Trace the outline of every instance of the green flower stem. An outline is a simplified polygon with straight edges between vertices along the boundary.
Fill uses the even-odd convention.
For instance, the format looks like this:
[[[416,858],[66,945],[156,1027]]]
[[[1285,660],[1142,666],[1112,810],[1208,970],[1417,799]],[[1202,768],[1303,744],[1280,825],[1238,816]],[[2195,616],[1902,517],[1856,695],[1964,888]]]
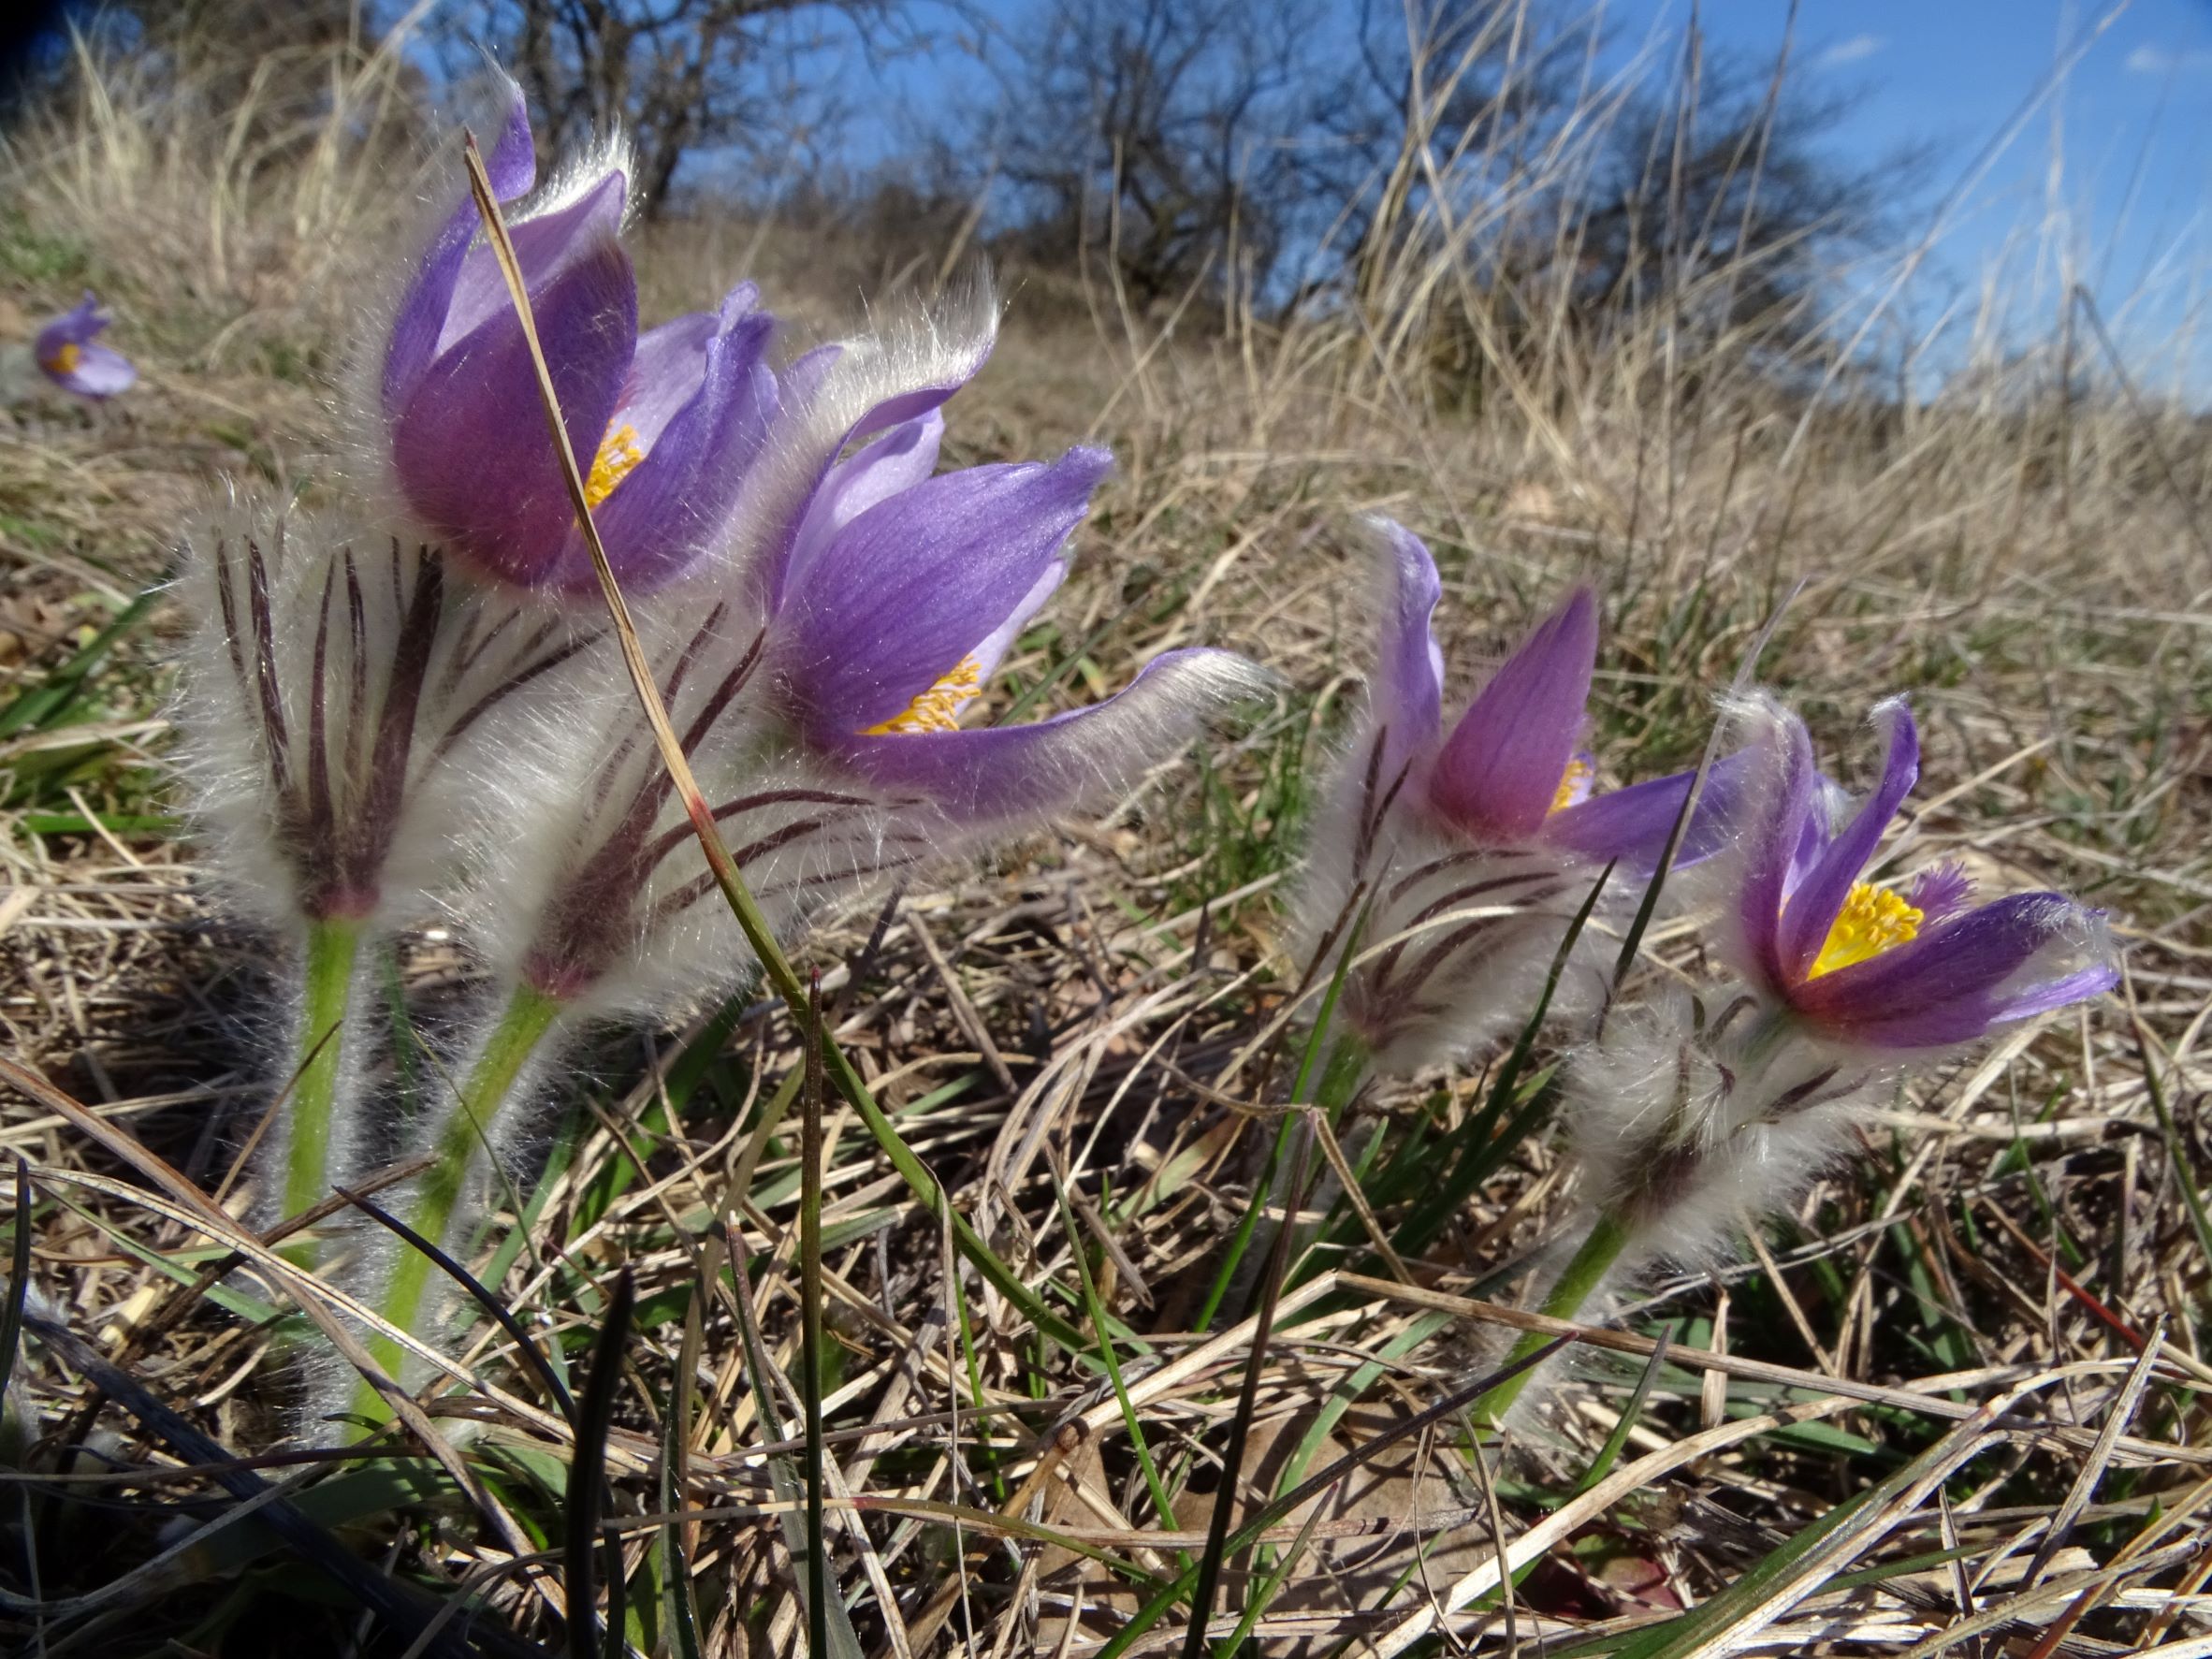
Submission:
[[[423,1173],[406,1221],[425,1238],[443,1244],[476,1160],[485,1154],[492,1125],[530,1057],[563,1012],[566,1005],[526,984],[518,984],[466,1080],[434,1146],[434,1163]],[[403,1248],[396,1260],[378,1310],[397,1329],[417,1332],[433,1263],[417,1251]],[[387,1338],[372,1336],[367,1348],[389,1375],[400,1376],[403,1350]],[[356,1396],[356,1411],[374,1422],[389,1418],[389,1407],[366,1381]]]
[[[352,981],[364,929],[358,919],[327,918],[310,922],[307,935],[303,1004],[298,1031],[298,1062],[286,1107],[289,1128],[283,1187],[283,1213],[295,1215],[322,1201],[330,1192],[329,1148]]]
[[[1547,1294],[1538,1311],[1550,1318],[1567,1320],[1576,1318],[1618,1260],[1629,1239],[1629,1230],[1615,1215],[1601,1215]],[[1471,1408],[1477,1422],[1494,1427],[1503,1421],[1530,1380],[1542,1367],[1533,1367],[1511,1377],[1478,1398]],[[1524,1333],[1507,1355],[1506,1365],[1530,1358],[1553,1339],[1550,1335],[1534,1331]]]

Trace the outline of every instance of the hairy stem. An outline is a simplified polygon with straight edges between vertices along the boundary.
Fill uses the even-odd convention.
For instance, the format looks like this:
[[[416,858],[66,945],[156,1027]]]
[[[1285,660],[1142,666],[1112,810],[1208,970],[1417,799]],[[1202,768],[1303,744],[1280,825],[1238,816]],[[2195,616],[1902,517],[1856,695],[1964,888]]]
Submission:
[[[298,1035],[298,1058],[289,1097],[282,1213],[298,1215],[328,1195],[330,1147],[352,979],[364,930],[359,920],[327,917],[311,923],[308,928],[302,1009]]]
[[[1619,1259],[1629,1239],[1629,1229],[1617,1216],[1602,1214],[1548,1292],[1538,1311],[1549,1318],[1575,1319]],[[1472,1409],[1477,1422],[1492,1426],[1501,1424],[1533,1376],[1541,1369],[1534,1366],[1507,1378],[1477,1401]],[[1539,1352],[1553,1339],[1549,1333],[1525,1332],[1507,1355],[1507,1366]]]
[[[489,1156],[491,1128],[530,1058],[564,1011],[564,1004],[527,984],[518,984],[463,1083],[433,1147],[435,1161],[423,1174],[406,1218],[414,1230],[433,1242],[446,1244],[457,1207],[469,1188],[479,1159]],[[384,1293],[375,1305],[391,1326],[419,1334],[432,1262],[418,1251],[405,1250],[395,1259]],[[386,1374],[399,1376],[402,1363],[401,1349],[387,1338],[374,1336],[366,1346]],[[366,1381],[356,1396],[356,1410],[374,1422],[389,1417],[389,1409]]]

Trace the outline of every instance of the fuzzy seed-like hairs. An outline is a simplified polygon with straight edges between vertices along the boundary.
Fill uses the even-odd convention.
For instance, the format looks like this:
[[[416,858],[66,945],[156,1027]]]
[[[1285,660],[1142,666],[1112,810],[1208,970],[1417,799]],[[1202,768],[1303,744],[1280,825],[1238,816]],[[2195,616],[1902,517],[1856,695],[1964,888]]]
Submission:
[[[471,882],[515,801],[531,797],[546,760],[544,737],[561,729],[575,674],[596,641],[564,616],[471,587],[447,572],[437,551],[344,517],[245,502],[232,495],[188,529],[171,589],[187,615],[174,712],[180,789],[217,904],[298,961],[314,922],[341,920],[362,934],[347,1022],[340,1034],[330,1134],[338,1168],[353,1163],[355,1142],[369,1131],[366,1075],[378,1051],[362,978],[384,935],[442,913]],[[275,1075],[280,1093],[302,1057],[303,976],[289,972]],[[281,1109],[265,1140],[264,1157],[283,1168],[292,1126]]]
[[[1823,1172],[1842,1147],[1853,1110],[1885,1087],[1885,1077],[1863,1069],[1844,1070],[1819,1048],[1785,1037],[1770,1043],[1746,1042],[1751,1009],[1739,987],[1702,999],[1678,985],[1649,1002],[1617,1009],[1600,1039],[1570,1056],[1564,1085],[1564,1111],[1571,1144],[1589,1174],[1588,1198],[1594,1210],[1628,1223],[1632,1239],[1621,1260],[1623,1273],[1660,1260],[1695,1268],[1731,1258],[1740,1228],[1789,1205]]]

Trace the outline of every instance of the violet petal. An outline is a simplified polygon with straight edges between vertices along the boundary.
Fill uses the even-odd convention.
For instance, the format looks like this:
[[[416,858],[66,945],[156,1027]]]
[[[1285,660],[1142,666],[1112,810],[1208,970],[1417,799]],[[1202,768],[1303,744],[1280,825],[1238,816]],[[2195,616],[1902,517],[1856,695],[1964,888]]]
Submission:
[[[423,255],[415,276],[400,301],[388,340],[380,396],[386,415],[394,413],[413,390],[431,360],[451,305],[454,288],[481,221],[473,200],[466,192]],[[535,181],[535,157],[526,104],[520,88],[509,81],[506,114],[499,137],[486,159],[486,171],[496,199],[504,204],[523,195]]]
[[[645,456],[593,513],[613,570],[626,589],[642,591],[670,580],[701,557],[715,541],[749,470],[762,449],[778,406],[776,380],[764,360],[775,320],[761,313],[708,342],[703,379],[691,399],[667,420]],[[585,554],[579,567],[558,577],[561,585],[581,590],[594,586],[597,577]]]
[[[1750,960],[1746,966],[1769,994],[1785,997],[1792,981],[1783,970],[1779,936],[1792,872],[1812,811],[1815,777],[1809,734],[1795,715],[1779,714],[1755,749],[1759,779],[1766,791],[1745,842],[1745,862],[1738,901],[1739,927]]]
[[[575,262],[595,258],[600,248],[618,236],[626,197],[626,178],[618,171],[609,172],[570,202],[511,226],[510,237],[526,288],[534,304],[540,293],[559,283]],[[453,350],[485,324],[512,310],[512,296],[497,255],[487,245],[471,248],[463,261],[437,338],[436,354],[442,356]]]
[[[549,441],[531,355],[518,321],[510,313],[493,318],[429,370],[393,427],[393,455],[398,477],[409,502],[434,533],[451,540],[453,551],[496,577],[531,587],[557,572],[575,516],[562,472]],[[578,260],[535,303],[539,333],[579,465],[594,454],[615,405],[635,341],[635,289],[629,261],[610,240],[591,257]]]
[[[1686,771],[1596,795],[1550,815],[1540,833],[1544,843],[1567,850],[1594,864],[1620,860],[1629,872],[1646,876],[1656,868],[1695,774]],[[1695,813],[1677,850],[1674,868],[1686,868],[1710,858],[1727,845],[1755,779],[1754,753],[1746,749],[1718,760],[1710,770]]]
[[[1264,679],[1250,664],[1228,652],[1197,648],[1168,652],[1149,662],[1130,685],[1104,702],[1029,725],[852,738],[844,752],[849,764],[882,788],[922,793],[955,821],[971,823],[1043,816],[1108,804],[1188,737],[1202,720],[1260,688]]]
[[[2016,979],[2045,947],[2097,934],[2088,913],[2062,895],[2045,892],[2015,895],[1991,902],[1881,954],[1807,982],[1794,990],[1790,1000],[1800,1015],[1826,1030],[1852,1041],[1892,1049],[1927,1048],[1973,1041],[1999,1025],[2102,992],[2110,982],[2108,963],[2020,982]]]
[[[1584,724],[1596,652],[1598,620],[1595,596],[1589,588],[1579,588],[1493,675],[1461,719],[1438,758],[1429,784],[1430,802],[1447,820],[1478,840],[1510,844],[1528,839],[1545,823]]]
[[[1443,657],[1433,632],[1433,615],[1441,595],[1441,580],[1432,555],[1420,539],[1393,520],[1376,518],[1387,563],[1387,605],[1375,683],[1371,694],[1376,719],[1386,735],[1380,768],[1385,788],[1390,788],[1414,755],[1434,742],[1440,731]]]
[[[941,412],[934,411],[889,430],[831,468],[812,500],[793,547],[785,580],[796,584],[808,564],[846,524],[874,505],[933,476],[939,459],[944,423]]]
[[[120,353],[104,344],[89,342],[80,346],[74,369],[52,376],[58,385],[83,397],[98,400],[118,394],[135,383],[138,374],[134,365]]]
[[[1880,705],[1874,714],[1888,723],[1888,738],[1881,778],[1856,815],[1829,842],[1792,893],[1778,935],[1779,960],[1785,979],[1802,980],[1817,957],[1854,885],[1872,859],[1890,821],[1917,779],[1919,753],[1916,727],[1908,707],[1899,698]]]
[[[852,444],[926,415],[943,404],[982,370],[996,339],[996,310],[978,317],[973,333],[965,338],[949,333],[934,320],[906,332],[810,353],[784,375],[792,416],[780,425],[773,484],[745,506],[762,548],[761,579],[772,609],[780,607],[796,582],[796,546],[812,502],[833,468]],[[792,386],[811,385],[803,399]]]
[[[990,465],[939,475],[892,497],[855,517],[812,560],[789,598],[790,653],[783,665],[793,691],[815,737],[833,746],[898,715],[997,629],[1030,592],[1087,510],[1089,495],[1113,464],[1105,450],[1078,448],[1053,464]]]

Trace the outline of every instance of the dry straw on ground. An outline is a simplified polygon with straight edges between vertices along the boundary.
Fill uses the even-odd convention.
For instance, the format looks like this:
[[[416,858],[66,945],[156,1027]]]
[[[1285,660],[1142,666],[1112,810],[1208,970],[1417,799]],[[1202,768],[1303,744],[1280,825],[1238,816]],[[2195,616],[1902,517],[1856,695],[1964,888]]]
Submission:
[[[1659,1286],[1583,1358],[1522,1458],[1476,1457],[1455,1420],[1385,1442],[1496,1353],[1518,1269],[1569,1208],[1571,1175],[1542,1134],[1521,1143],[1407,1282],[1329,1274],[1288,1295],[1265,1357],[1240,1516],[1339,1457],[1368,1458],[1233,1565],[1215,1633],[1267,1587],[1252,1635],[1271,1652],[1396,1653],[1424,1640],[1480,1652],[2212,1653],[2200,1333],[2208,1281],[2204,1030],[2212,980],[2212,577],[2201,425],[2123,386],[2084,327],[1927,402],[1793,395],[1725,339],[1687,362],[1665,314],[1536,331],[1477,284],[1472,250],[1512,225],[1410,225],[1357,310],[1203,330],[1076,285],[1073,321],[1012,325],[953,428],[964,460],[1095,435],[1123,462],[1032,673],[1082,702],[1162,646],[1205,640],[1253,649],[1297,689],[1244,736],[1002,866],[857,917],[817,947],[836,1032],[972,1225],[1085,1332],[1084,1284],[1113,1312],[1128,1403],[1172,1512],[1154,1503],[1124,1408],[1095,1360],[1055,1348],[970,1273],[948,1277],[940,1233],[849,1114],[825,1119],[832,1568],[870,1651],[1090,1653],[1201,1545],[1254,1322],[1191,1329],[1286,1082],[1274,902],[1294,872],[1292,827],[1364,650],[1350,517],[1387,510],[1430,535],[1448,575],[1439,632],[1470,670],[1575,575],[1608,593],[1598,749],[1627,778],[1683,764],[1702,741],[1710,702],[1780,596],[1802,583],[1766,663],[1833,746],[1878,694],[1911,691],[1929,745],[1913,859],[1957,854],[1995,886],[2059,885],[2107,906],[2128,957],[2126,994],[2005,1043],[1864,1126],[1865,1151],[1739,1267]],[[372,1571],[481,1599],[485,1621],[550,1644],[562,1611],[557,1521],[570,1432],[500,1337],[487,1336],[427,1424],[460,1448],[342,1467],[254,1458],[277,1437],[297,1321],[257,1320],[268,1274],[212,1275],[238,1243],[237,1157],[263,1108],[254,946],[208,924],[161,814],[162,610],[84,673],[81,694],[1,725],[0,1010],[9,1059],[45,1083],[0,1095],[0,1146],[27,1161],[34,1303],[80,1340],[31,1339],[16,1367],[36,1436],[0,1492],[0,1624],[26,1652],[271,1652],[312,1626],[343,1648],[360,1617],[233,1509],[247,1468]],[[35,320],[94,282],[146,372],[138,392],[94,416],[34,394],[2,416],[0,638],[16,694],[77,684],[62,667],[162,571],[173,523],[214,474],[314,491],[352,260],[371,256],[415,139],[397,63],[375,53],[332,63],[333,110],[205,109],[89,63],[77,99],[6,136],[0,302]],[[596,1053],[518,1245],[479,1266],[533,1339],[580,1367],[619,1268],[639,1298],[607,1460],[636,1641],[648,1652],[689,1652],[669,1564],[687,1569],[700,1652],[793,1652],[804,1626],[785,1531],[796,1391],[762,1409],[742,1332],[796,1377],[795,1138],[759,1132],[799,1044],[764,1004]],[[698,303],[743,251],[774,301],[831,259],[752,227],[674,226],[643,256],[659,299]],[[1472,1070],[1372,1091],[1340,1138],[1463,1123],[1483,1095]],[[431,1016],[466,965],[426,937],[392,968]],[[1688,932],[1659,932],[1644,972],[1701,974]],[[1472,407],[1438,363],[1484,364]],[[2087,362],[2101,391],[2057,398]],[[1172,1615],[1137,1651],[1181,1643]]]

